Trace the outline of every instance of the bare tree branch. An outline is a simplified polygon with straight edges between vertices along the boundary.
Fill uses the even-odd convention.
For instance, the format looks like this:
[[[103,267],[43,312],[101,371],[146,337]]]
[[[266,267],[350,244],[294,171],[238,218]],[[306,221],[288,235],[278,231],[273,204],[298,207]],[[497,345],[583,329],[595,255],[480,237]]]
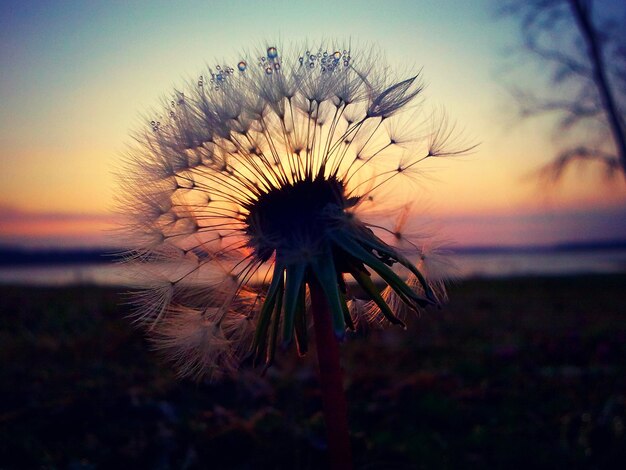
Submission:
[[[561,123],[561,128],[570,128],[577,120],[592,118],[602,114],[603,110],[601,106],[598,102],[591,99],[583,93],[574,99],[560,100],[549,97],[537,96],[519,89],[511,88],[510,91],[518,103],[519,111],[520,116],[524,118],[547,113],[560,113],[564,114]]]
[[[540,177],[551,182],[557,182],[562,176],[567,167],[576,161],[594,161],[604,165],[607,177],[612,177],[616,172],[620,170],[620,165],[617,156],[605,153],[599,150],[582,147],[575,148],[561,152],[557,157],[550,162],[539,169],[537,173]]]
[[[626,176],[626,138],[624,130],[624,118],[618,109],[617,104],[610,87],[605,64],[603,54],[597,32],[592,22],[591,9],[591,2],[583,0],[569,0],[570,5],[579,28],[586,42],[593,66],[593,77],[597,87],[606,112],[608,122],[619,154],[623,172]]]
[[[602,148],[596,149],[583,142],[560,152],[553,161],[540,170],[541,174],[560,178],[565,167],[575,161],[598,161],[604,164],[608,173],[621,172],[626,179],[626,37],[624,25],[614,24],[619,15],[612,11],[610,17],[592,0],[510,0],[498,3],[498,14],[520,19],[522,42],[527,52],[544,64],[552,86],[547,96],[513,87],[512,93],[518,102],[521,116],[525,118],[546,113],[555,113],[560,116],[558,123],[561,132],[568,131],[574,126],[585,131],[585,135],[600,142],[605,130],[609,140],[605,140]],[[621,15],[626,19],[626,3],[622,5]]]

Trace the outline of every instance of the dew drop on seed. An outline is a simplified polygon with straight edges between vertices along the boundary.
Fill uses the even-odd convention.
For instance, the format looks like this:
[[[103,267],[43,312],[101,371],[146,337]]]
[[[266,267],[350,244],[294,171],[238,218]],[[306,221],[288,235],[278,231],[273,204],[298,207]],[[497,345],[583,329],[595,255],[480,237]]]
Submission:
[[[267,57],[270,59],[275,59],[278,55],[276,47],[272,47],[274,46],[267,48]]]
[[[247,63],[243,60],[239,62],[237,66],[239,71],[242,72],[244,72],[245,71],[247,67]]]

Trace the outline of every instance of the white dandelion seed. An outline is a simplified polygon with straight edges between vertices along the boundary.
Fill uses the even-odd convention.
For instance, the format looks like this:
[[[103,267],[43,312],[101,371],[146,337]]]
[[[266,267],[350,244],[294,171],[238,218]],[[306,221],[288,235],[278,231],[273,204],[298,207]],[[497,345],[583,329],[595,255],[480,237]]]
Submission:
[[[127,233],[138,242],[129,253],[130,262],[146,268],[146,282],[154,277],[153,288],[137,296],[138,319],[150,328],[158,348],[167,354],[183,375],[214,378],[234,370],[248,354],[270,365],[278,343],[289,344],[295,338],[300,353],[306,352],[308,337],[308,287],[314,282],[320,285],[330,310],[336,336],[364,321],[404,324],[397,314],[401,306],[413,311],[439,303],[443,295],[438,278],[433,285],[411,260],[423,254],[416,244],[392,242],[400,233],[367,220],[372,205],[389,213],[388,195],[400,188],[392,182],[416,173],[425,159],[461,153],[463,148],[450,148],[453,127],[445,120],[428,133],[418,129],[422,84],[419,75],[396,79],[375,55],[334,47],[285,56],[272,44],[255,58],[244,58],[234,67],[222,65],[210,69],[183,91],[177,91],[165,103],[164,118],[152,120],[137,134],[122,177],[121,210],[128,216]],[[366,297],[354,298],[352,278]],[[381,293],[372,275],[387,285]]]

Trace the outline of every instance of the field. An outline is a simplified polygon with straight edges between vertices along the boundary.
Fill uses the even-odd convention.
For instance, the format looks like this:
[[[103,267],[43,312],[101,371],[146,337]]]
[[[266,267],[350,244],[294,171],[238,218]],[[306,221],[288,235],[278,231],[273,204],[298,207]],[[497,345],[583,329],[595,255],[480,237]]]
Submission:
[[[626,276],[469,280],[450,287],[450,302],[442,311],[429,311],[409,322],[409,330],[391,329],[352,336],[342,347],[356,467],[365,469],[466,468],[626,468]],[[178,380],[128,321],[122,290],[86,286],[54,288],[4,286],[0,290],[0,468],[117,468],[316,469],[325,467],[325,441],[314,351],[302,360],[289,353],[262,378],[259,370],[246,369],[234,380],[215,385]]]

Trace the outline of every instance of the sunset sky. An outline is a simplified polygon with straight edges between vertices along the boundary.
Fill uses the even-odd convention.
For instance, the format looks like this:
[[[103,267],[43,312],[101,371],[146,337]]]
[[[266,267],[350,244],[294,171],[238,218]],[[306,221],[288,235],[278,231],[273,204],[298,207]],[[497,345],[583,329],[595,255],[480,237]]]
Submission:
[[[559,186],[547,188],[528,175],[548,160],[561,143],[553,134],[550,118],[519,122],[515,103],[503,84],[503,76],[519,75],[519,82],[539,86],[532,63],[509,71],[513,49],[519,45],[515,21],[495,18],[493,1],[393,1],[219,1],[123,1],[3,2],[0,22],[0,242],[33,245],[106,245],[115,243],[110,234],[117,170],[131,131],[137,128],[150,108],[187,79],[202,73],[206,64],[238,61],[242,51],[262,47],[268,42],[317,44],[326,38],[361,44],[360,51],[375,44],[393,68],[422,71],[427,105],[444,108],[471,141],[481,143],[469,156],[438,161],[412,189],[418,202],[413,211],[434,225],[442,238],[461,244],[533,244],[569,240],[626,238],[626,184],[620,179],[608,183],[595,172],[571,171]]]

